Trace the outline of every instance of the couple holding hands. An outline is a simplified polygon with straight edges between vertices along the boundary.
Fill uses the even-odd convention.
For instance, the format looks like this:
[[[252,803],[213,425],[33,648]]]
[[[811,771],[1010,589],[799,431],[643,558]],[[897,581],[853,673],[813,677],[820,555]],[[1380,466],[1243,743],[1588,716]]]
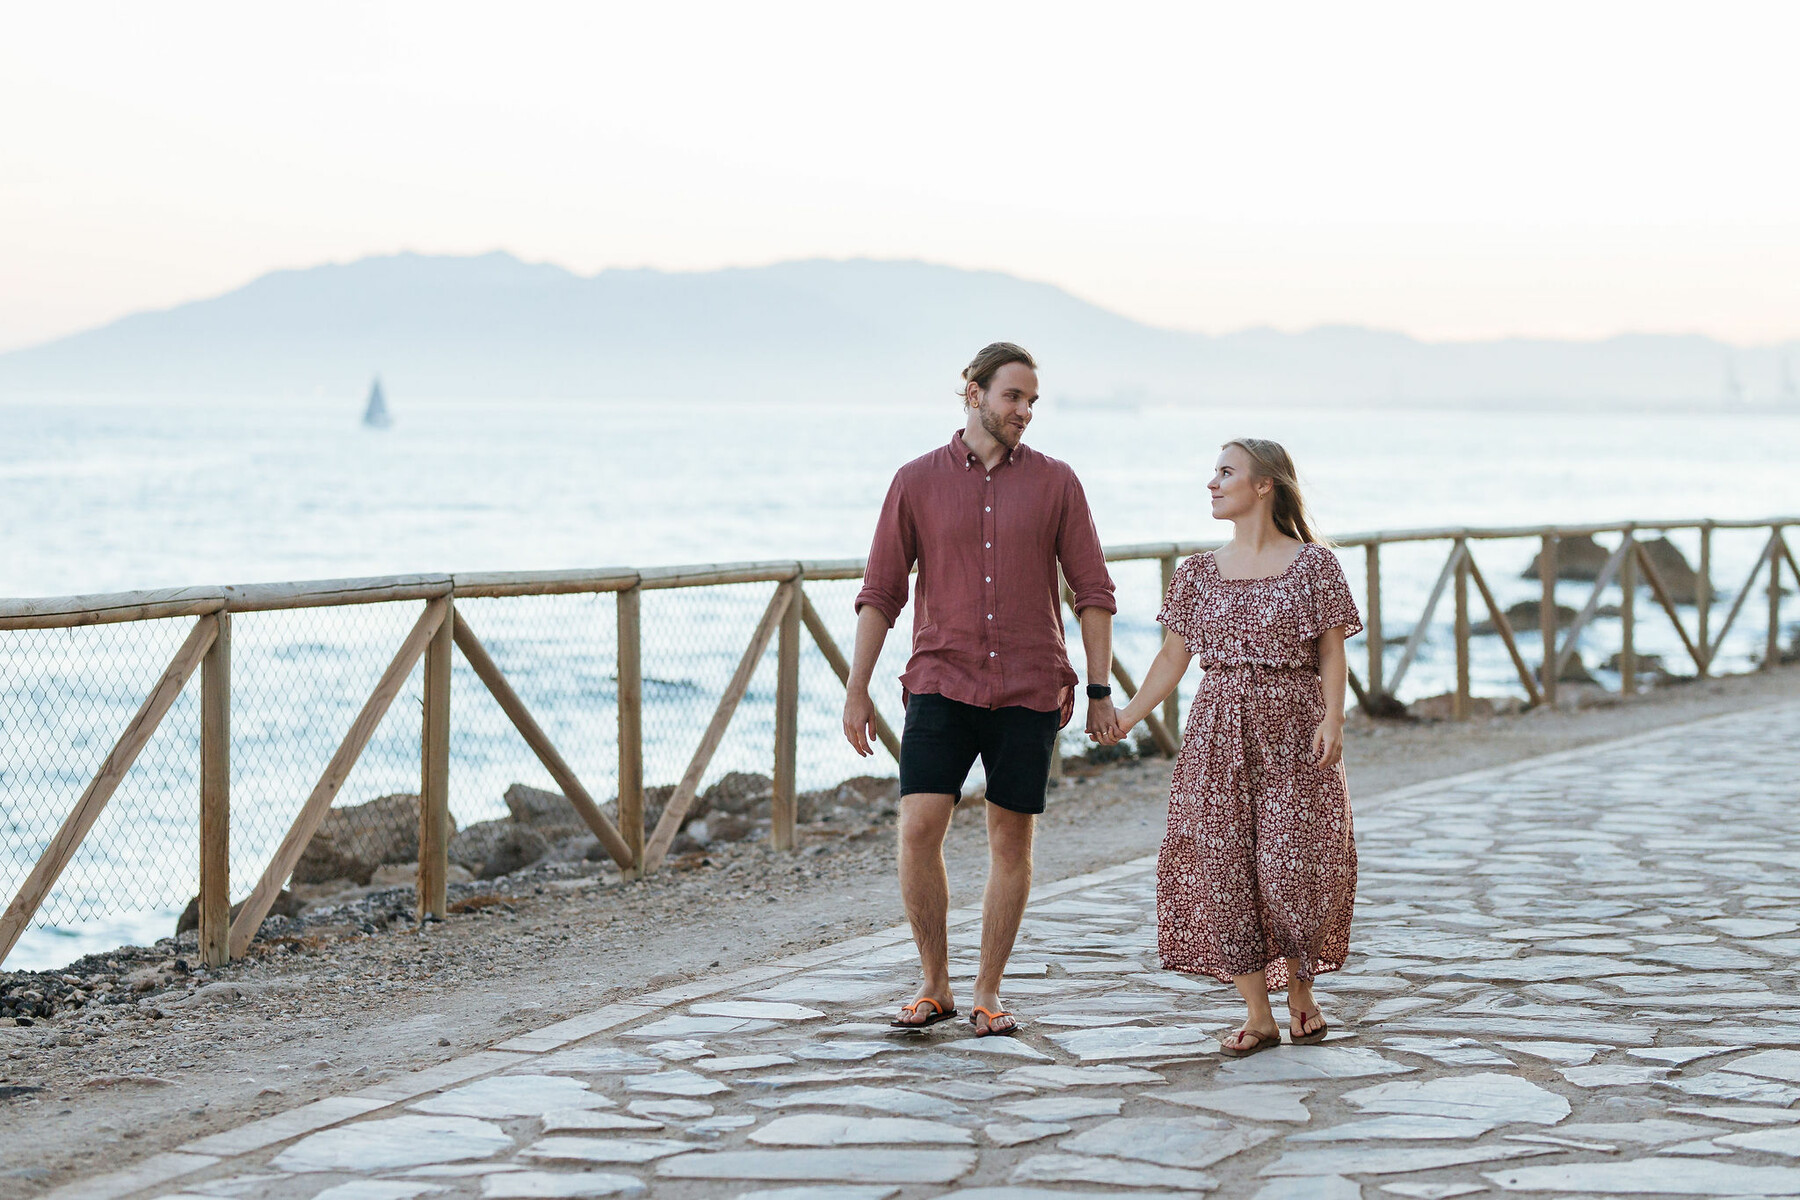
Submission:
[[[1087,734],[1102,744],[1116,743],[1170,694],[1196,657],[1203,670],[1175,765],[1157,873],[1158,944],[1163,967],[1234,982],[1247,1004],[1247,1021],[1222,1041],[1223,1054],[1243,1057],[1281,1044],[1268,995],[1284,988],[1293,1043],[1321,1041],[1328,1026],[1311,994],[1315,975],[1340,968],[1346,957],[1356,881],[1356,854],[1341,755],[1347,670],[1344,643],[1363,628],[1340,564],[1311,528],[1289,455],[1276,442],[1245,438],[1225,443],[1208,486],[1212,515],[1235,525],[1230,542],[1181,563],[1156,618],[1168,633],[1135,698],[1115,710],[1109,686],[1114,589],[1081,485],[1069,466],[1022,445],[1038,393],[1035,361],[1020,346],[999,342],[983,348],[963,372],[966,424],[945,445],[901,467],[883,503],[857,604],[858,622],[843,729],[858,754],[869,755],[875,723],[869,683],[885,637],[905,605],[915,567],[913,653],[901,678],[906,702],[900,761],[899,878],[925,978],[893,1024],[920,1028],[957,1015],[948,963],[948,881],[941,847],[973,761],[984,762],[990,870],[984,896],[980,963],[969,1012],[977,1036],[1013,1034],[1020,1026],[999,999],[1001,982],[1029,896],[1034,817],[1042,812],[1055,739],[1072,714],[1077,682],[1063,638],[1059,570],[1073,593],[1086,659]]]

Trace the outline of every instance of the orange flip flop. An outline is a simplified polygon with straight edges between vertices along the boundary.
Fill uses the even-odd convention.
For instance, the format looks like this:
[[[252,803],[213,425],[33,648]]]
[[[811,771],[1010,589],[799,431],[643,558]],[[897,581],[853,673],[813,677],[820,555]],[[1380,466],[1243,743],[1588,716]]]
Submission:
[[[980,1005],[972,1006],[971,1024],[974,1025],[975,1015],[985,1016],[989,1023],[986,1029],[977,1028],[975,1036],[979,1037],[992,1036],[1011,1036],[1017,1033],[1019,1029],[1016,1018],[1009,1012],[1002,1010],[990,1010]],[[993,1020],[1003,1016],[1014,1019],[1014,1023],[1009,1029],[997,1030],[992,1027]]]
[[[934,1011],[923,1021],[911,1021],[897,1020],[890,1022],[890,1027],[901,1029],[920,1029],[927,1028],[939,1022],[956,1017],[958,1013],[954,1007],[946,1009],[931,997],[924,997],[901,1006],[901,1012],[917,1017],[918,1006],[930,1004]]]

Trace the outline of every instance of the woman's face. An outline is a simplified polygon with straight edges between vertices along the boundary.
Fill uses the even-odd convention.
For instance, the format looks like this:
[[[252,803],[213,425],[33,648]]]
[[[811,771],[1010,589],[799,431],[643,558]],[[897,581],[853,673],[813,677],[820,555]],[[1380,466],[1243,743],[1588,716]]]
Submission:
[[[1248,454],[1239,446],[1231,445],[1223,449],[1216,460],[1214,473],[1208,485],[1211,501],[1211,512],[1214,519],[1235,520],[1252,511],[1262,499],[1259,489],[1268,490],[1267,481],[1259,481],[1254,474],[1254,465]]]

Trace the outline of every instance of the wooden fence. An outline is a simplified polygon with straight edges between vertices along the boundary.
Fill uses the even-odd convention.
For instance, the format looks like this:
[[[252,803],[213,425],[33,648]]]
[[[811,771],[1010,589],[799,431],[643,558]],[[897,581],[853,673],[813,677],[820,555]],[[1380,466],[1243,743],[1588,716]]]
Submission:
[[[197,669],[201,674],[199,804],[199,956],[213,966],[244,954],[383,716],[420,659],[424,660],[417,884],[419,918],[444,916],[446,905],[452,647],[458,649],[610,857],[629,878],[661,866],[771,639],[777,648],[771,842],[779,849],[794,847],[801,631],[804,627],[841,682],[850,666],[805,591],[807,581],[860,579],[863,560],[765,562],[652,569],[458,574],[164,590],[96,596],[0,601],[0,632],[193,617],[191,631],[76,802],[0,919],[0,962],[9,953],[159,724]],[[1450,715],[1460,720],[1471,712],[1469,583],[1474,583],[1531,705],[1555,702],[1559,678],[1612,583],[1621,585],[1621,687],[1627,694],[1638,689],[1635,598],[1639,573],[1678,634],[1698,676],[1706,676],[1760,576],[1766,576],[1767,630],[1763,665],[1778,663],[1783,565],[1800,582],[1800,568],[1782,533],[1800,517],[1366,533],[1337,538],[1338,547],[1364,549],[1367,670],[1349,680],[1359,703],[1378,716],[1389,712],[1447,588],[1453,595],[1456,672]],[[229,917],[231,634],[233,614],[398,601],[422,602],[422,611],[348,729],[235,919]],[[540,726],[456,605],[456,599],[607,592],[617,593],[617,824],[610,820]],[[640,599],[644,591],[761,582],[774,590],[658,823],[646,831],[644,802]],[[1554,613],[1559,542],[1599,534],[1620,536],[1576,619],[1560,631],[1556,619],[1540,619],[1541,657],[1534,671],[1475,558],[1474,544],[1501,539],[1538,539],[1543,617]],[[1391,672],[1382,630],[1381,548],[1390,544],[1448,541],[1448,555]],[[1712,628],[1711,549],[1715,529],[1766,529],[1768,536],[1721,624]],[[1642,533],[1698,530],[1698,589],[1691,632],[1641,540]],[[1108,561],[1158,560],[1165,592],[1180,558],[1216,546],[1216,541],[1123,545],[1107,549]],[[1176,754],[1181,726],[1178,700],[1172,696],[1148,724],[1154,743],[1166,755]],[[877,714],[877,738],[897,758],[900,743],[893,729]],[[1137,690],[1131,672],[1115,658],[1112,672],[1128,698]]]

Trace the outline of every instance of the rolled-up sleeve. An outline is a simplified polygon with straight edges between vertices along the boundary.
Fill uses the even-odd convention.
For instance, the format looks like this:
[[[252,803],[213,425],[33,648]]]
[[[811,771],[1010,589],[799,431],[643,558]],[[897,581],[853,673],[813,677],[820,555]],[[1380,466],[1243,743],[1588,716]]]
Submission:
[[[882,613],[890,629],[907,603],[910,575],[917,558],[916,531],[907,509],[903,479],[897,474],[882,505],[864,574],[863,585],[855,600],[855,609],[859,614],[864,606],[872,606]]]
[[[1103,549],[1079,480],[1070,472],[1067,477],[1062,514],[1057,537],[1057,556],[1068,584],[1074,595],[1073,607],[1077,613],[1088,608],[1098,608],[1115,615],[1117,611],[1114,584],[1106,567]]]

